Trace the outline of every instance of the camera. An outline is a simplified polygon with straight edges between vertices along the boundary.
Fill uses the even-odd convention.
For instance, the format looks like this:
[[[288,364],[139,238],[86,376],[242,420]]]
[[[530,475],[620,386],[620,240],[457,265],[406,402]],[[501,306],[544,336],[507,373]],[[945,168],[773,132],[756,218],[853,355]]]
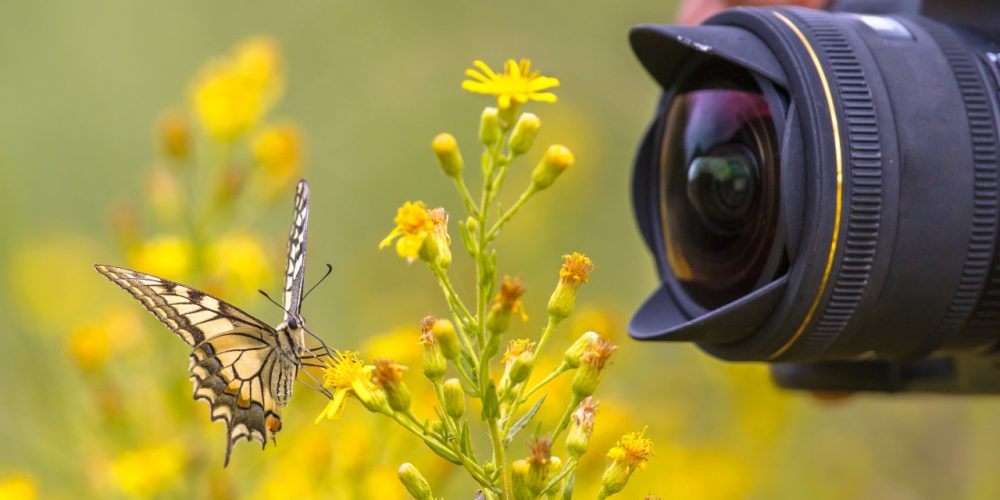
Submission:
[[[731,8],[697,26],[639,25],[629,33],[633,52],[663,92],[655,114],[635,157],[632,192],[638,227],[656,262],[661,285],[635,313],[628,330],[636,340],[693,341],[705,352],[727,361],[767,361],[779,386],[820,391],[1000,393],[1000,47],[1000,6],[987,1],[839,1],[827,10],[781,7]]]

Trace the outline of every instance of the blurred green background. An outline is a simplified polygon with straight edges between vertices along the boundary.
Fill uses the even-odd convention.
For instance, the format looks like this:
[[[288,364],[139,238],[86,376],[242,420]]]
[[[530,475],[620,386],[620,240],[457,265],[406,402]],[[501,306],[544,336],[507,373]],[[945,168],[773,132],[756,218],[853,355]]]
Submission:
[[[559,103],[528,106],[544,120],[539,143],[564,143],[574,150],[578,162],[552,189],[539,196],[510,224],[498,243],[501,272],[520,275],[528,285],[526,334],[539,330],[562,253],[578,250],[591,256],[598,267],[578,300],[579,318],[560,328],[554,351],[588,328],[599,328],[621,346],[600,396],[594,451],[577,482],[596,485],[606,450],[621,433],[648,425],[657,452],[621,496],[626,499],[654,493],[665,498],[1000,498],[999,400],[984,398],[862,396],[833,404],[774,390],[762,366],[724,365],[688,345],[633,343],[624,332],[629,313],[655,285],[653,267],[632,221],[628,188],[633,151],[658,94],[629,51],[625,34],[637,22],[671,22],[676,2],[347,2],[179,1],[158,4],[117,0],[102,2],[19,2],[6,4],[0,22],[0,260],[3,287],[0,374],[6,388],[0,430],[0,494],[34,490],[42,498],[147,496],[196,497],[402,498],[394,471],[403,460],[416,462],[449,498],[471,498],[472,483],[356,404],[338,422],[311,423],[324,401],[299,387],[276,449],[237,445],[232,466],[222,470],[223,425],[208,423],[206,406],[190,400],[185,346],[89,267],[94,262],[130,264],[111,226],[116,206],[140,206],[144,234],[153,236],[147,188],[151,168],[162,163],[155,141],[157,122],[167,108],[186,109],[190,86],[204,64],[249,36],[266,35],[279,42],[284,60],[285,96],[268,117],[295,121],[305,138],[304,168],[313,190],[309,254],[310,282],[329,261],[335,277],[311,296],[304,309],[311,326],[339,349],[400,350],[399,359],[416,350],[414,329],[422,315],[447,312],[429,272],[376,249],[401,201],[418,199],[459,212],[461,202],[434,164],[429,139],[445,129],[456,134],[470,164],[475,164],[477,115],[489,99],[459,90],[463,70],[477,57],[497,67],[508,57],[531,57],[539,71],[560,78]],[[276,292],[293,189],[289,186],[275,198],[229,219],[225,229],[258,234],[267,259],[267,274],[247,276],[225,296],[260,317],[276,323],[280,311],[252,294],[258,285]],[[79,365],[69,347],[74,332],[98,330],[112,346],[99,370]],[[507,204],[525,181],[539,150],[510,175]],[[454,274],[461,292],[471,291],[470,267],[457,250]],[[129,481],[130,472],[155,476],[137,486]],[[189,284],[206,287],[203,275],[194,273]],[[511,454],[528,455],[522,443]]]

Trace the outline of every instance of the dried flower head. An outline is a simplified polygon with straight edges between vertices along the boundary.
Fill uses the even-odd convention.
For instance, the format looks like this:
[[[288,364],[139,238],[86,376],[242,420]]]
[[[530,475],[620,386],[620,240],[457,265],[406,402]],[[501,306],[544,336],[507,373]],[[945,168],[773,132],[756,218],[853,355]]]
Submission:
[[[531,355],[536,347],[536,343],[528,339],[517,339],[510,342],[506,351],[501,361],[504,364],[508,364],[513,363],[515,359],[526,353]]]
[[[611,355],[619,347],[604,339],[599,337],[591,342],[587,351],[581,356],[580,360],[582,364],[594,367],[598,369],[603,369],[607,361]]]

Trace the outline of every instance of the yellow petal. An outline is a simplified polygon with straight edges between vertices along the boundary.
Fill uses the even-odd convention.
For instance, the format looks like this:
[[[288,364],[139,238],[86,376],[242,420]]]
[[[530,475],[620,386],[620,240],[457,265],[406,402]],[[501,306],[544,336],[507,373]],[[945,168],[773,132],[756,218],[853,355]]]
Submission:
[[[536,93],[531,93],[530,97],[532,100],[542,102],[553,103],[557,101],[557,96],[552,93]]]
[[[508,109],[511,104],[511,100],[510,95],[506,94],[498,94],[498,107],[501,109]]]
[[[533,91],[544,90],[550,88],[556,87],[560,85],[559,79],[552,77],[539,77],[534,79],[530,82],[529,87]]]
[[[379,249],[383,249],[391,245],[393,239],[398,236],[401,232],[400,228],[396,227],[381,241],[379,245]]]
[[[513,59],[508,59],[506,63],[506,73],[515,79],[520,78],[521,74],[519,64]]]
[[[468,77],[483,83],[491,81],[487,77],[478,71],[471,69],[466,69],[464,74]]]
[[[399,239],[396,244],[396,248],[398,255],[411,261],[416,258],[423,243],[426,235],[422,234],[416,235],[411,235],[407,234]]]
[[[490,79],[496,79],[497,77],[496,73],[484,62],[481,60],[476,60],[472,63],[478,68]]]

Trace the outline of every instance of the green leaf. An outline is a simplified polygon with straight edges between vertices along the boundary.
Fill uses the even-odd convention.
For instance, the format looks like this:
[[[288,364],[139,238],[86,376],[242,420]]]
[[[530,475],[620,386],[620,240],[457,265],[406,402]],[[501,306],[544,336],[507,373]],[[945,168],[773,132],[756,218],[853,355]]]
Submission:
[[[464,221],[460,221],[459,224],[461,238],[465,248],[471,257],[475,257],[477,252],[474,242],[475,238],[470,234],[468,226],[466,225]]]
[[[503,443],[504,448],[508,447],[515,436],[528,425],[541,406],[544,401],[546,395],[542,395],[530,409],[519,419],[512,425]]]
[[[461,434],[461,449],[466,456],[473,458],[474,461],[478,461],[475,457],[475,453],[471,441],[471,433],[468,421],[463,419]]]

